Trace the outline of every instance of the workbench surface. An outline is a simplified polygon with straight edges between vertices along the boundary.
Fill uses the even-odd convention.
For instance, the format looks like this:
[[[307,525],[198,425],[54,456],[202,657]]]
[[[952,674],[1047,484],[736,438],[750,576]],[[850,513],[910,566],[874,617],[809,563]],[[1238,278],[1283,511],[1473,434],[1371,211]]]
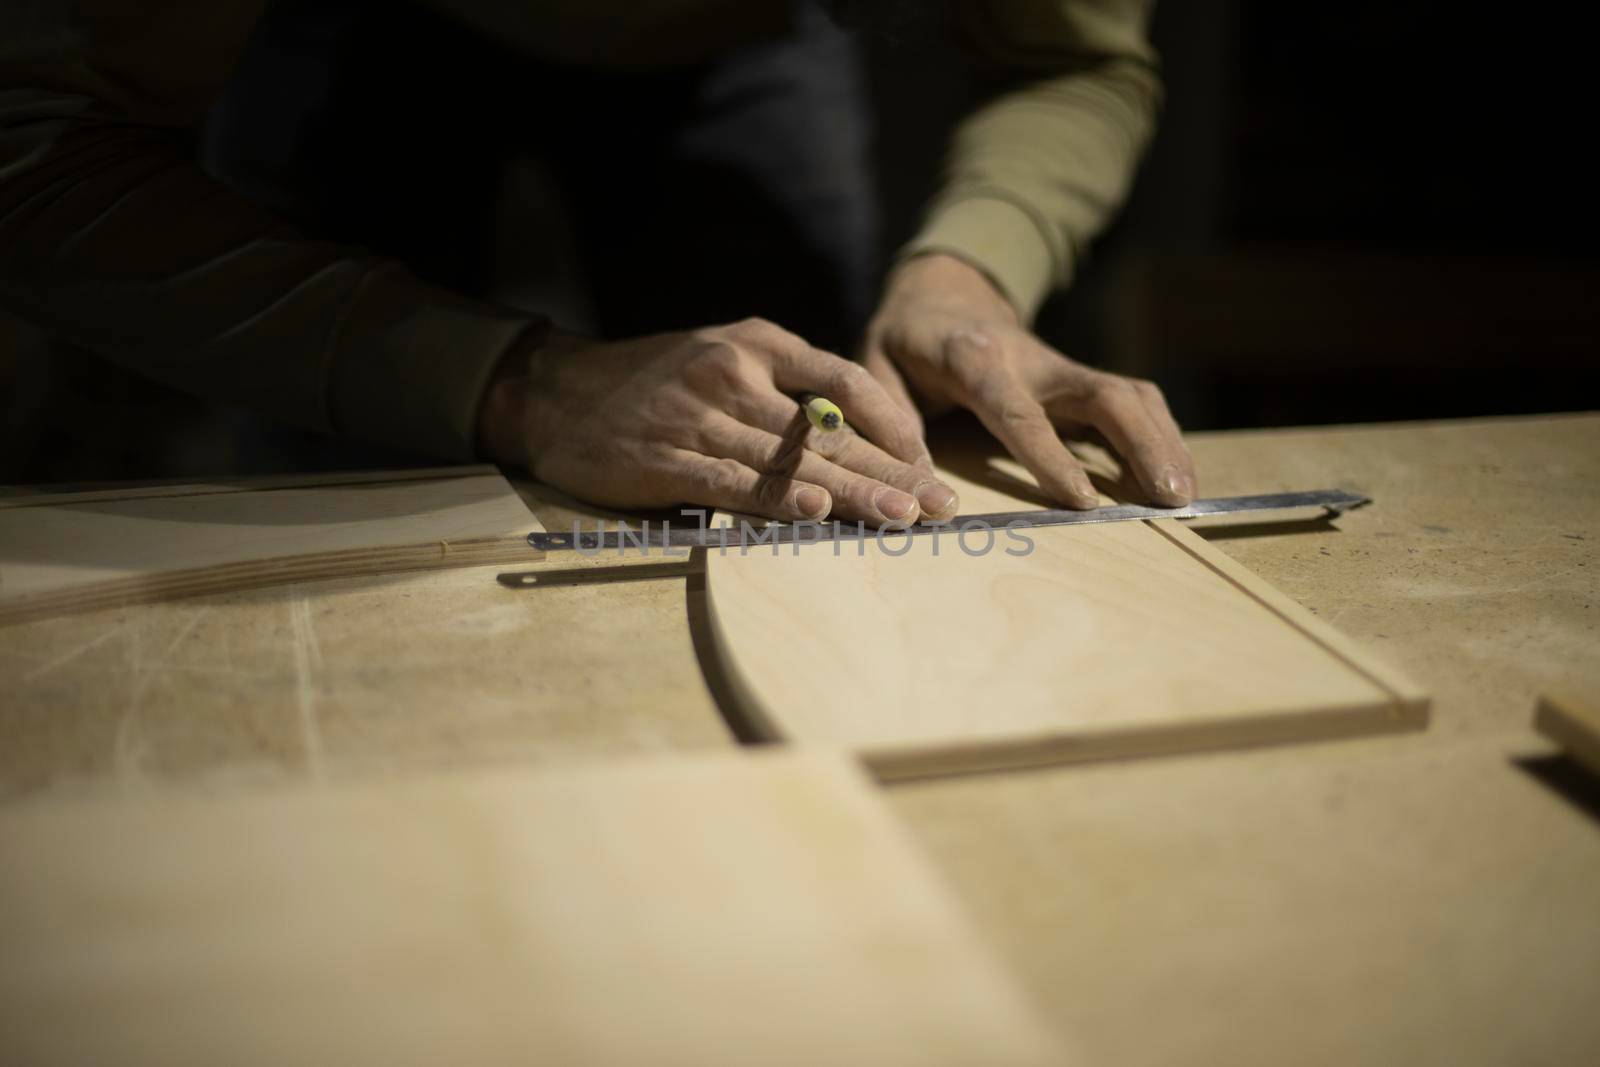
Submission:
[[[1433,725],[1415,734],[907,783],[887,787],[887,797],[1052,1021],[1095,1063],[1600,1063],[1600,786],[1529,729],[1537,692],[1600,698],[1600,415],[1283,431],[1198,434],[1190,438],[1206,496],[1335,486],[1364,491],[1377,502],[1330,525],[1207,533],[1222,549],[1433,692]],[[706,671],[703,578],[688,561],[553,558],[537,562],[317,583],[45,620],[0,630],[0,796],[9,804],[49,804],[86,794],[155,789],[285,788],[310,779],[385,778],[447,768],[603,760],[616,755],[718,749],[739,743],[719,710],[717,670]],[[571,505],[536,486],[523,493],[550,528],[570,523]]]

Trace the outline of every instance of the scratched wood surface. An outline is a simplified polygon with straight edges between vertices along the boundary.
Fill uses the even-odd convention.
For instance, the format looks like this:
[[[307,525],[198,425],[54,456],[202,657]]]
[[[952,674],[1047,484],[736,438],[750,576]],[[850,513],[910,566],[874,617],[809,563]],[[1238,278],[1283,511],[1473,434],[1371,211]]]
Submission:
[[[492,467],[243,479],[231,483],[134,486],[54,492],[13,488],[0,495],[0,625],[72,611],[314,579],[509,560],[527,556],[522,538],[537,525],[503,477]]]
[[[885,795],[1057,1030],[1081,1045],[1085,1062],[1378,1065],[1585,1063],[1600,1042],[1600,926],[1600,787],[1529,725],[1540,692],[1600,693],[1600,415],[1190,435],[1206,495],[1344,484],[1376,502],[1331,524],[1206,531],[1208,542],[1434,694],[1431,728],[1420,733],[893,784]],[[624,756],[718,751],[737,744],[717,706],[723,683],[707,665],[703,577],[682,561],[630,558],[626,566],[554,556],[525,563],[305,583],[49,619],[8,627],[0,641],[0,801],[54,807],[87,795],[135,798],[159,786],[207,797],[326,781],[396,780],[444,769],[582,765]],[[595,512],[539,486],[517,486],[550,530]]]
[[[33,1064],[366,1064],[427,1063],[609,1065],[1036,1065],[1067,1061],[856,768],[829,755],[725,755],[699,760],[655,760],[600,769],[465,775],[417,782],[205,799],[161,797],[134,804],[89,803],[0,814],[0,1028],[8,1062]]]
[[[1005,531],[935,534],[906,539],[706,553],[708,600],[717,648],[731,678],[740,713],[766,738],[848,747],[885,779],[1421,728],[1426,724],[1427,696],[1399,673],[1369,655],[1174,521],[1029,528],[1024,541]],[[1026,511],[1042,506],[1031,477],[1013,461],[996,457],[965,475],[944,472],[967,513]]]

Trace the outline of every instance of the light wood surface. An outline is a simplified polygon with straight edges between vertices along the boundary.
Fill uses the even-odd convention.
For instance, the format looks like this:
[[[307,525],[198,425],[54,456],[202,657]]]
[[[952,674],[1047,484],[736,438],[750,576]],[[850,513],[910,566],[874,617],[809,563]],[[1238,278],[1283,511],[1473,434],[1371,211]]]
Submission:
[[[1542,695],[1536,708],[1535,727],[1545,736],[1559,745],[1593,774],[1600,776],[1600,708],[1565,695]]]
[[[528,558],[530,551],[522,538],[538,525],[494,467],[267,478],[226,483],[141,486],[71,492],[18,493],[0,501],[0,625],[63,612],[314,579]]]
[[[1029,528],[1024,542],[1003,531],[921,535],[911,539],[706,552],[707,586],[715,637],[741,712],[766,738],[842,746],[859,753],[882,778],[893,778],[1420,728],[1426,724],[1427,696],[1174,521]],[[968,514],[1038,508],[1036,489],[1020,465],[996,458],[989,478],[946,475]]]
[[[854,767],[827,755],[728,755],[575,771],[479,774],[384,786],[346,787],[238,798],[170,799],[13,811],[0,819],[0,1024],[9,1063],[48,1064],[398,1064],[795,1065],[1058,1065],[1064,1056]]]
[[[1084,1062],[1374,1065],[1587,1063],[1600,1043],[1600,785],[1529,726],[1538,693],[1600,691],[1600,415],[1189,435],[1206,496],[1342,484],[1376,501],[1331,525],[1205,531],[1207,542],[1434,696],[1427,732],[898,783],[885,795],[1057,1031],[1081,1045]],[[86,795],[136,799],[155,787],[223,797],[245,787],[289,792],[319,781],[393,781],[443,769],[585,765],[620,757],[710,752],[733,747],[706,633],[703,576],[681,562],[631,559],[626,569],[552,556],[538,562],[322,581],[51,618],[7,628],[0,643],[0,800],[54,808]],[[596,513],[542,487],[517,485],[549,530]]]

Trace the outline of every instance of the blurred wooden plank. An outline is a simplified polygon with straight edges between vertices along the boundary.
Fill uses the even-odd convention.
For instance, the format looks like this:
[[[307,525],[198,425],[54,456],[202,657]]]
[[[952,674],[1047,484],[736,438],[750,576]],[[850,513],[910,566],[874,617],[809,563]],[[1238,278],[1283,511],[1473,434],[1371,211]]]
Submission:
[[[630,1065],[1059,1064],[1062,1056],[853,765],[825,754],[770,754],[652,762],[533,774],[502,772],[391,785],[12,809],[0,822],[0,1022],[10,1059],[31,1064],[270,1064],[525,1063]]]

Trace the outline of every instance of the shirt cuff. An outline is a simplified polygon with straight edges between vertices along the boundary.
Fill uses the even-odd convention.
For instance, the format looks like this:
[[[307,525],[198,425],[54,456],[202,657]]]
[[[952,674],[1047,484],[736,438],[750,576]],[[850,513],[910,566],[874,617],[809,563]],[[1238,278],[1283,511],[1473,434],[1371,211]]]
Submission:
[[[935,209],[917,236],[901,250],[898,259],[929,253],[945,253],[961,258],[984,273],[1007,296],[1024,322],[1031,322],[1059,271],[1054,254],[1031,214],[1009,200],[987,197],[969,197],[945,203]]]

